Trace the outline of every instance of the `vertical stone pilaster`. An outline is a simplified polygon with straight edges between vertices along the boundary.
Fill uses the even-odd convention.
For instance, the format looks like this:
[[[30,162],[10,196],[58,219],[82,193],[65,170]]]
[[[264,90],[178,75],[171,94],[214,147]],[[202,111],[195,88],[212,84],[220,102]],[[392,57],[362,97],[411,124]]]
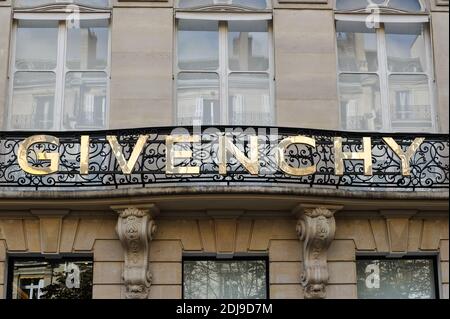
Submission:
[[[156,225],[154,216],[158,211],[155,205],[147,205],[139,207],[112,207],[119,215],[116,230],[125,253],[124,262],[123,278],[125,286],[125,295],[126,299],[148,299],[150,288],[152,281],[152,276],[149,270],[149,253],[150,243],[156,230]]]
[[[326,288],[329,278],[327,256],[327,252],[330,245],[334,238],[336,225],[335,224],[334,213],[343,207],[312,205],[300,205],[295,211],[298,217],[297,228],[296,228],[299,239],[303,242],[303,271],[301,279],[301,283],[304,288],[304,295],[305,299],[322,299],[326,297]]]

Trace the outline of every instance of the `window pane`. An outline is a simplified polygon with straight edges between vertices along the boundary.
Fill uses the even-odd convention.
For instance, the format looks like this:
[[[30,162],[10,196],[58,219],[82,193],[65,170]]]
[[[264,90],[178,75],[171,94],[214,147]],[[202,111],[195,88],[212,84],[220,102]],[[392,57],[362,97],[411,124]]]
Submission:
[[[266,271],[266,261],[184,261],[184,295],[185,299],[265,299],[267,296]]]
[[[268,31],[268,25],[267,21],[230,21],[228,24],[229,67],[231,70],[254,71],[263,71],[268,70],[269,64]]]
[[[106,73],[100,72],[71,72],[66,75],[64,103],[64,129],[93,129],[105,127],[106,111],[106,104],[107,78]]]
[[[346,74],[339,77],[339,85],[340,97],[341,113],[342,129],[355,130],[368,130],[373,131],[382,129],[382,117],[381,108],[380,87],[379,80],[377,75],[363,74]]]
[[[272,124],[273,116],[272,107],[270,99],[269,77],[265,74],[231,74],[229,78],[229,120],[231,125],[268,125]]]
[[[365,299],[431,299],[436,298],[435,291],[435,281],[434,264],[432,259],[415,259],[379,260],[376,259],[372,260],[357,260],[357,279],[358,298]]]
[[[44,130],[53,128],[54,118],[54,108],[56,77],[54,73],[50,72],[19,72],[14,75],[11,117],[11,129],[40,129]]]
[[[67,41],[67,57],[66,66],[72,69],[104,69],[107,67],[108,57],[108,20],[82,20],[80,23],[80,28],[68,28]]]
[[[211,125],[220,123],[219,82],[218,75],[213,73],[179,73],[177,81],[177,93],[178,115],[178,123],[181,125],[189,125],[196,124]]]
[[[51,4],[61,4],[59,3],[68,4],[76,4],[83,5],[91,7],[109,7],[109,1],[111,0],[65,0],[67,1],[61,0],[15,0],[14,3],[15,3],[15,7],[34,7]]]
[[[219,64],[219,43],[218,22],[216,21],[198,20],[178,20],[178,44],[177,48],[178,60],[178,65],[180,69],[189,70],[214,70],[218,68]]]
[[[420,23],[412,24],[385,24],[386,38],[386,45],[389,70],[392,72],[426,72],[426,67],[427,63],[426,58],[426,48],[424,36],[424,25]]]
[[[355,22],[347,22],[337,21],[336,23],[339,70],[344,71],[375,72],[378,70],[377,52],[377,40],[375,31],[376,29],[366,27],[365,23]]]
[[[92,291],[93,265],[92,261],[48,261],[43,259],[39,260],[28,261],[14,260],[13,266],[12,299],[92,299]]]
[[[259,9],[263,9],[267,8],[267,0],[232,0],[232,3],[235,5],[241,6],[254,8]]]
[[[57,63],[58,29],[58,21],[45,21],[21,20],[17,23],[15,63],[17,69],[26,70],[47,70],[54,69]]]
[[[428,130],[432,128],[432,121],[429,90],[428,79],[426,75],[392,75],[389,80],[390,92],[390,100],[392,115],[392,129],[400,131],[407,131]]]
[[[368,7],[370,3],[378,5],[381,7],[386,7],[399,10],[411,12],[418,12],[422,11],[422,9],[419,0],[392,0],[388,1],[384,0],[370,0],[372,1],[364,0],[336,0],[336,10],[353,10],[364,9]]]
[[[267,0],[178,0],[178,6],[181,8],[190,8],[211,5],[232,5],[241,6],[258,9],[265,9],[267,6]]]
[[[423,11],[420,2],[420,0],[391,0],[388,2],[390,8],[411,12],[418,12]]]

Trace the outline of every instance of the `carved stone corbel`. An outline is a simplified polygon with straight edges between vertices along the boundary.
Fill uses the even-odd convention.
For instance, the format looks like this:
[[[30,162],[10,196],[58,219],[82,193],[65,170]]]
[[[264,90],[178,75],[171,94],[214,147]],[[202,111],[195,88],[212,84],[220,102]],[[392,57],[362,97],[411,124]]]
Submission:
[[[125,294],[126,299],[147,299],[148,297],[152,280],[152,276],[149,270],[149,245],[156,230],[156,224],[153,218],[153,213],[156,208],[154,205],[144,207],[129,207],[125,208],[117,207],[113,207],[119,214],[116,230],[125,252],[125,260],[123,274],[123,278],[126,289]]]
[[[296,210],[299,218],[296,229],[300,240],[303,241],[303,271],[301,279],[301,283],[304,288],[304,297],[307,299],[322,299],[326,297],[326,287],[329,277],[327,261],[327,252],[330,245],[334,238],[335,232],[335,224],[334,213],[341,207],[329,207],[319,206],[311,207],[302,205]]]

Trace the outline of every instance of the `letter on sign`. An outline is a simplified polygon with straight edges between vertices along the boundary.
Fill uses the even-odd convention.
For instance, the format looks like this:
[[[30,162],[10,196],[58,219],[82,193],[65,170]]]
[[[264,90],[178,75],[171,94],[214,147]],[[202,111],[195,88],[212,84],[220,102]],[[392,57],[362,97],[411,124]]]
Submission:
[[[80,148],[80,173],[81,175],[85,175],[89,174],[89,136],[85,135],[83,135],[82,137],[81,135]]]
[[[141,135],[138,140],[133,150],[128,162],[126,161],[121,148],[119,144],[116,136],[107,136],[107,139],[117,160],[122,171],[126,175],[132,174],[135,165],[137,161],[139,156],[142,151],[147,140],[149,136],[147,135]]]
[[[280,142],[276,151],[276,157],[279,168],[284,172],[291,175],[298,176],[304,176],[314,174],[316,171],[316,165],[311,166],[303,168],[296,168],[291,166],[287,163],[284,155],[285,151],[290,145],[295,144],[303,144],[308,145],[315,148],[316,144],[315,139],[303,136],[296,136],[294,137],[289,137],[284,139]]]
[[[344,160],[364,160],[364,176],[372,176],[372,166],[371,137],[363,137],[363,152],[342,152],[342,138],[337,136],[334,140],[335,164],[335,171],[336,175],[344,175]]]
[[[245,156],[243,152],[235,145],[234,145],[230,139],[225,136],[219,136],[219,172],[222,176],[227,174],[227,151],[234,155],[239,162],[253,175],[258,175],[259,171],[258,154],[258,136],[250,136],[250,147],[249,158]]]
[[[47,175],[52,174],[58,171],[59,167],[59,153],[51,153],[41,152],[36,154],[37,160],[44,161],[50,161],[50,166],[37,168],[30,165],[27,158],[28,151],[31,146],[38,143],[46,143],[55,145],[59,147],[59,140],[57,137],[46,135],[35,135],[37,136],[32,136],[24,140],[20,145],[18,151],[18,162],[21,169],[27,173],[34,175]]]
[[[200,174],[200,167],[193,167],[189,166],[185,167],[175,167],[175,159],[188,159],[192,158],[192,151],[173,151],[174,143],[198,143],[201,141],[201,137],[198,135],[175,135],[171,136],[166,136],[166,174],[182,174],[195,175]]]
[[[407,149],[404,153],[402,149],[398,144],[393,138],[387,137],[383,139],[385,142],[400,159],[401,161],[401,168],[403,176],[410,176],[411,172],[410,171],[410,161],[412,157],[418,149],[423,142],[424,142],[425,138],[416,138],[411,145]]]

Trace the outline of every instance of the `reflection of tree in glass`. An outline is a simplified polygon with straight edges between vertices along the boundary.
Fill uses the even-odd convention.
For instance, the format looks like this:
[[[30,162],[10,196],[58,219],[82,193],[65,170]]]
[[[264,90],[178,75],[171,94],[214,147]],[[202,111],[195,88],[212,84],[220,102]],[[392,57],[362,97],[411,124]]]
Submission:
[[[215,298],[226,299],[260,299],[266,297],[266,267],[264,261],[193,261],[191,262],[185,262],[184,270],[185,282],[185,297],[189,299],[211,299]]]
[[[435,297],[433,262],[431,259],[412,259],[408,260],[361,260],[357,262],[358,284],[358,298],[381,299],[427,299]],[[366,279],[369,274],[365,272],[366,268],[369,264],[378,264],[380,271],[380,285],[379,289],[373,288],[366,287]]]
[[[40,299],[92,299],[92,288],[93,270],[92,263],[76,263],[80,270],[80,288],[68,288],[66,284],[66,280],[68,273],[63,270],[56,268],[54,270],[52,283],[43,289],[41,290],[44,294]]]

